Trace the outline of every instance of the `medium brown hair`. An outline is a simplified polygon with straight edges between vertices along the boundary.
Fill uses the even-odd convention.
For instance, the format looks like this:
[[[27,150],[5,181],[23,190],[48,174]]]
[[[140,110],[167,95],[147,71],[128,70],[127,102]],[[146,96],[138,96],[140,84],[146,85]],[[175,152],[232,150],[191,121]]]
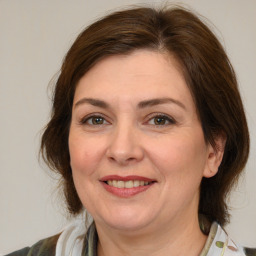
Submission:
[[[194,100],[202,126],[206,142],[211,144],[215,147],[215,137],[221,133],[226,135],[226,145],[223,159],[217,174],[211,178],[203,178],[200,189],[199,213],[205,215],[210,222],[217,221],[223,225],[229,220],[228,209],[226,199],[231,189],[236,182],[247,161],[249,150],[249,137],[246,119],[234,71],[222,46],[216,37],[206,25],[194,14],[190,11],[179,7],[158,9],[141,7],[115,12],[92,24],[81,33],[75,41],[65,57],[56,85],[53,100],[52,115],[42,137],[41,150],[44,159],[51,169],[56,170],[62,177],[64,193],[70,213],[75,214],[79,213],[83,207],[75,188],[72,176],[68,143],[69,129],[71,120],[73,99],[77,83],[84,74],[94,65],[107,56],[123,54],[128,54],[138,49],[147,49],[171,54],[176,58],[182,67],[182,71]]]

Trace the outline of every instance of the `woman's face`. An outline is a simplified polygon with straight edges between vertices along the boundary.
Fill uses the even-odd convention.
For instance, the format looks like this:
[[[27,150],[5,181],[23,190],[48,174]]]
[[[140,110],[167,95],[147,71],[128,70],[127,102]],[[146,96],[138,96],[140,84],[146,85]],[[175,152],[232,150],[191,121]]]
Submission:
[[[197,216],[199,196],[199,186],[203,176],[211,177],[210,162],[213,156],[213,148],[205,143],[202,129],[191,94],[174,58],[156,52],[141,50],[126,56],[114,56],[106,58],[98,63],[80,79],[75,93],[69,137],[69,146],[74,183],[80,198],[85,208],[90,212],[98,226],[113,228],[120,230],[131,231],[160,227],[165,228],[174,224],[186,223]]]

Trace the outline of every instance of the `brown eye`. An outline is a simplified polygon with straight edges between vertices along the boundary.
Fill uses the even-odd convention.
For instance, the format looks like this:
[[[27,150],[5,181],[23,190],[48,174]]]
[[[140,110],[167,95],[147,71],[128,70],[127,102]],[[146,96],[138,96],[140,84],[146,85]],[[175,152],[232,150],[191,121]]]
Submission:
[[[160,117],[155,117],[154,120],[154,124],[157,125],[165,125],[167,121],[166,118]]]
[[[90,116],[88,117],[87,117],[82,120],[81,119],[81,124],[88,125],[96,126],[99,125],[104,125],[108,123],[102,116]]]
[[[91,123],[94,125],[100,125],[104,123],[104,119],[101,117],[91,117]]]
[[[158,115],[154,116],[154,117],[150,119],[148,123],[151,125],[160,126],[164,126],[172,124],[175,124],[175,122],[171,117],[164,115]]]

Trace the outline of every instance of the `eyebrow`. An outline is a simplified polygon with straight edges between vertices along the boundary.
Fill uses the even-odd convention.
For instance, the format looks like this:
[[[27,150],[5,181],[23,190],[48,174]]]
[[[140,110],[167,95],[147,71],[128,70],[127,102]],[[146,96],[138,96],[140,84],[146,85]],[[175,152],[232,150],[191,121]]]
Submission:
[[[137,108],[141,109],[144,108],[150,107],[162,104],[171,103],[175,104],[184,109],[185,111],[186,109],[185,105],[181,102],[177,100],[170,98],[154,98],[156,99],[145,100],[138,103]],[[104,101],[102,100],[91,98],[82,98],[82,99],[76,102],[74,106],[75,107],[76,107],[85,103],[87,103],[100,108],[109,109],[110,107],[110,105]]]
[[[110,108],[109,104],[102,100],[90,98],[82,98],[82,99],[75,103],[74,107],[76,107],[85,103],[92,104],[90,105],[96,106],[98,107],[107,109]]]
[[[154,99],[153,99],[142,101],[138,104],[138,108],[144,108],[153,106],[167,103],[173,103],[184,109],[186,109],[185,105],[181,102],[177,100],[170,98],[156,98]]]

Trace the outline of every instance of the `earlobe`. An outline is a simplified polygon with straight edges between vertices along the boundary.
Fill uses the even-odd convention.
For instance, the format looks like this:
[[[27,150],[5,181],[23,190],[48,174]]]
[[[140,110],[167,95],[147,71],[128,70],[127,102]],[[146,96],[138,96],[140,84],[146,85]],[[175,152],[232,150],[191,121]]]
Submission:
[[[212,177],[216,175],[218,171],[218,169],[222,161],[225,149],[226,139],[226,135],[222,134],[219,134],[215,140],[215,147],[213,147],[209,142],[208,149],[208,157],[206,167],[204,173],[204,177],[208,178]]]

